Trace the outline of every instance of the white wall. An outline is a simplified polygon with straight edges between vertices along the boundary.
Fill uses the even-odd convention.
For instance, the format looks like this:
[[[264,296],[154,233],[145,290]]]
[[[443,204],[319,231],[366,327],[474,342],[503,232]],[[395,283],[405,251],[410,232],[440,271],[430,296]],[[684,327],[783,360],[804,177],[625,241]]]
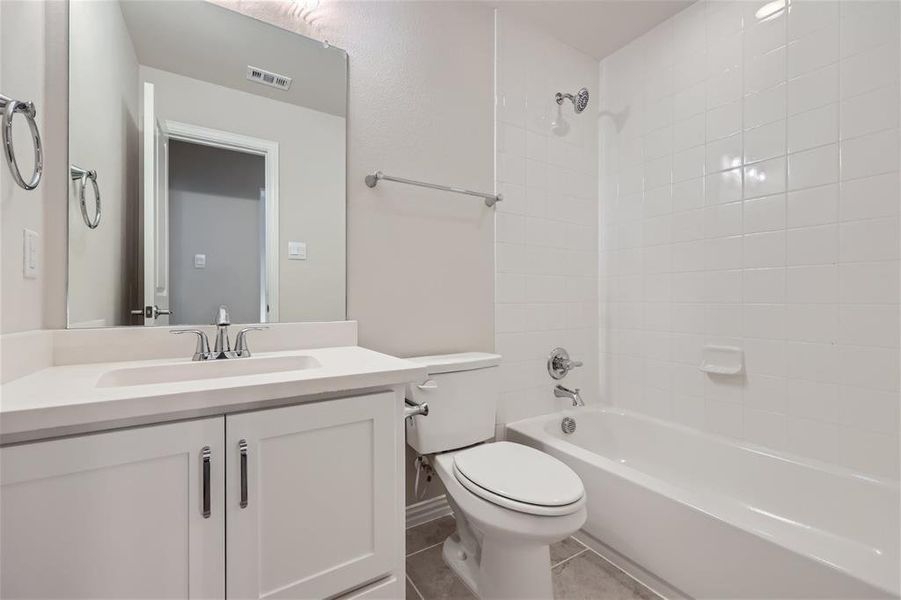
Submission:
[[[2,254],[0,261],[0,303],[0,332],[9,332],[40,328],[42,323],[43,288],[41,279],[23,279],[23,227],[43,234],[44,207],[46,186],[42,186],[33,191],[24,191],[14,182],[3,157],[0,161],[0,250]],[[45,7],[43,3],[13,0],[0,3],[0,92],[15,99],[34,102],[38,115],[38,123],[43,124],[46,118],[44,107],[45,88],[43,79],[33,74],[44,72]],[[17,118],[14,140],[24,177],[28,178],[32,171],[31,140],[20,114]],[[44,257],[40,257],[41,271],[45,263]]]
[[[493,212],[475,200],[387,184],[372,191],[361,182],[365,174],[375,169],[480,189],[493,187],[492,119],[492,10],[488,5],[454,3],[324,2],[319,22],[327,38],[350,53],[347,210],[348,252],[348,317],[360,320],[360,344],[405,356],[426,353],[493,349]],[[62,178],[42,191],[51,194],[44,217],[45,237],[45,276],[35,282],[22,282],[20,267],[3,259],[3,331],[65,325],[65,223]],[[43,7],[54,17],[26,34],[14,58],[18,66],[24,55],[37,59],[33,41],[47,28],[47,70],[42,83],[40,64],[28,74],[15,68],[35,88],[53,90],[44,113],[55,126],[43,132],[53,160],[47,170],[65,170],[65,120],[66,70],[65,4],[54,2]],[[240,10],[300,31],[306,30],[280,3],[241,3]],[[24,217],[5,218],[3,228],[17,232],[15,238],[4,235],[4,255],[19,252]],[[31,202],[14,205],[13,211],[36,209]],[[33,298],[22,302],[13,291],[33,294]],[[11,36],[3,35],[4,54]],[[48,309],[42,318],[42,294]],[[25,1],[30,10],[43,10]],[[17,19],[18,31],[27,31]]]
[[[321,35],[349,53],[347,208],[348,254],[348,317],[359,321],[360,344],[400,356],[493,349],[493,244],[494,212],[477,199],[384,182],[373,190],[363,184],[364,175],[380,169],[389,174],[481,190],[493,188],[493,9],[479,2],[323,2],[317,10],[316,23]],[[308,30],[279,3],[216,0],[222,4],[302,33]]]
[[[598,61],[511,17],[501,8],[497,14],[497,182],[505,200],[498,205],[496,243],[496,351],[504,356],[498,423],[504,423],[566,407],[567,401],[554,398],[552,381],[545,368],[550,350],[561,345],[586,366],[571,372],[560,384],[580,388],[587,403],[596,400],[598,387],[597,370],[597,151]],[[569,101],[559,108],[553,97],[557,91],[573,93],[586,86],[591,94],[588,110],[576,116]],[[566,134],[553,133],[551,124],[560,114],[570,128]]]
[[[102,204],[101,224],[93,231],[84,223],[78,198],[80,182],[70,181],[69,218],[69,281],[73,283],[70,289],[69,320],[73,327],[80,323],[114,325],[135,324],[128,311],[141,305],[135,266],[138,262],[138,225],[140,210],[138,191],[138,64],[133,45],[118,2],[75,2],[70,5],[71,32],[70,59],[70,76],[73,83],[68,94],[71,109],[69,163],[97,172]],[[85,197],[90,217],[94,214],[93,188],[89,184]]]
[[[613,115],[601,119],[601,389],[605,401],[727,436],[885,476],[898,477],[899,367],[899,132],[899,4],[895,2],[797,2],[763,23],[754,15],[766,2],[706,2],[701,0],[601,63],[601,102]],[[703,344],[731,344],[745,349],[746,375],[729,378],[706,377],[697,370]]]
[[[277,142],[279,146],[279,320],[283,322],[343,320],[345,313],[345,191],[344,180],[346,147],[344,118],[143,66],[139,67],[141,80],[155,83],[156,115],[158,119],[176,121],[226,131]],[[287,260],[287,244],[289,240],[307,242],[308,259],[304,261]]]

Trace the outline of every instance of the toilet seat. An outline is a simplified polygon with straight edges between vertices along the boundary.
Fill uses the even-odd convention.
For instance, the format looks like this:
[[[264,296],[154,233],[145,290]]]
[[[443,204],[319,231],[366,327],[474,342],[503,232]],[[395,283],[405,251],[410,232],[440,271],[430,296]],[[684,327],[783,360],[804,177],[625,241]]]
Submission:
[[[454,454],[453,471],[456,480],[471,493],[495,505],[523,513],[542,516],[558,516],[571,514],[579,510],[584,504],[584,488],[580,478],[565,464],[549,455],[524,445],[507,442],[497,442],[477,446]]]

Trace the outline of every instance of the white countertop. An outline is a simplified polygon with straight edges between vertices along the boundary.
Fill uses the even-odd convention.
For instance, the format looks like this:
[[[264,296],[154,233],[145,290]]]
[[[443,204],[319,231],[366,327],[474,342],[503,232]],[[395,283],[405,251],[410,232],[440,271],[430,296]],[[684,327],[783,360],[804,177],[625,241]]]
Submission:
[[[308,356],[317,360],[321,366],[314,368],[208,379],[115,387],[96,387],[99,378],[110,371],[154,365],[190,363],[190,358],[95,363],[48,367],[0,386],[0,443],[4,444],[100,430],[277,406],[291,401],[314,400],[348,391],[390,387],[426,377],[428,369],[423,365],[356,346],[255,353],[252,358],[232,359],[236,362],[268,357]]]

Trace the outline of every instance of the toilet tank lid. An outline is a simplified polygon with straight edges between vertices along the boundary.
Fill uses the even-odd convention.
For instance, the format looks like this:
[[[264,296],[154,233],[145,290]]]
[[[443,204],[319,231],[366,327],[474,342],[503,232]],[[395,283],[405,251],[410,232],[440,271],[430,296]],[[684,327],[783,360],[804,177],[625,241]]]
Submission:
[[[499,365],[502,357],[496,354],[476,352],[412,357],[405,359],[426,367],[429,374],[446,373],[471,370],[495,366]]]

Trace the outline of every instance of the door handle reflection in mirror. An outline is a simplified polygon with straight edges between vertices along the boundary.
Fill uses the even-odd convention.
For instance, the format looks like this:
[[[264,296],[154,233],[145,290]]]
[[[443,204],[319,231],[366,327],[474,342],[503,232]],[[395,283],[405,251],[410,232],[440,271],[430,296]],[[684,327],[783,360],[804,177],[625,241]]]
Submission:
[[[438,385],[436,381],[429,379],[422,383],[417,385],[417,388],[421,390],[433,390],[438,388]]]
[[[146,318],[151,318],[155,319],[161,316],[169,316],[174,314],[170,309],[160,309],[157,304],[152,306],[147,306],[143,309],[135,309],[130,311],[130,315],[142,315]]]

